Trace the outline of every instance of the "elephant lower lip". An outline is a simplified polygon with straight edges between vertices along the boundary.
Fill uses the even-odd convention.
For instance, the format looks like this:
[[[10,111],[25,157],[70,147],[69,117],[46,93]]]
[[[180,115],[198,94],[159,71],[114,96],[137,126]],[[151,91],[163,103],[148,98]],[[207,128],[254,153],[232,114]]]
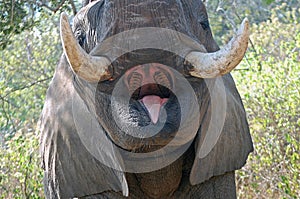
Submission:
[[[156,95],[146,95],[148,96],[144,96],[142,99],[138,100],[143,104],[146,109],[151,120],[153,124],[156,124],[159,118],[160,111],[162,106],[168,101],[168,98],[162,98]]]

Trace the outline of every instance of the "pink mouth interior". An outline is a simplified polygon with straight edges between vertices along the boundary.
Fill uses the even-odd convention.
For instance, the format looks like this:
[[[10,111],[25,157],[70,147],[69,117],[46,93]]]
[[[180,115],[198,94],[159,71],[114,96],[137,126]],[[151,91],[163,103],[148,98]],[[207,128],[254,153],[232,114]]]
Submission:
[[[168,98],[160,98],[159,96],[155,95],[149,95],[145,96],[140,100],[145,106],[149,114],[150,118],[152,122],[152,123],[156,124],[158,120],[161,107],[168,101]]]

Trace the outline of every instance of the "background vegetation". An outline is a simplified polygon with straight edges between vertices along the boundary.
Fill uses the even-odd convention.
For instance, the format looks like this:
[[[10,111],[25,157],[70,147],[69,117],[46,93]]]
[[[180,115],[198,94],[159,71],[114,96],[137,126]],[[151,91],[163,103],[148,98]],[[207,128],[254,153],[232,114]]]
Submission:
[[[228,41],[243,17],[247,16],[251,22],[251,43],[245,58],[236,70],[232,72],[241,95],[247,112],[255,149],[244,168],[237,172],[237,185],[239,198],[300,198],[300,84],[299,80],[300,74],[300,6],[297,0],[273,0],[257,1],[235,0],[205,0],[209,14],[211,25],[217,42],[221,45]],[[46,90],[62,51],[58,34],[58,22],[60,9],[67,10],[71,13],[76,13],[81,4],[75,1],[16,1],[0,1],[1,16],[0,21],[1,72],[0,79],[0,198],[43,198],[42,177],[38,152],[38,135],[35,131],[37,121],[42,108]]]

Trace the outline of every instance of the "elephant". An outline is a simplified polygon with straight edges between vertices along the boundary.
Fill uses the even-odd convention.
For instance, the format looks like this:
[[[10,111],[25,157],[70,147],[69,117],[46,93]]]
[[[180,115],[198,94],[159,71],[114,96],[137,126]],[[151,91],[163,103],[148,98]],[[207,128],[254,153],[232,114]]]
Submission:
[[[205,6],[201,0],[99,0],[86,2],[74,18],[71,28],[67,15],[63,12],[60,23],[60,34],[64,51],[48,89],[38,126],[40,134],[40,151],[44,178],[45,198],[236,198],[235,171],[244,166],[253,147],[245,110],[242,101],[230,72],[240,63],[247,49],[249,37],[249,22],[245,18],[236,34],[223,48],[219,48],[212,35]]]

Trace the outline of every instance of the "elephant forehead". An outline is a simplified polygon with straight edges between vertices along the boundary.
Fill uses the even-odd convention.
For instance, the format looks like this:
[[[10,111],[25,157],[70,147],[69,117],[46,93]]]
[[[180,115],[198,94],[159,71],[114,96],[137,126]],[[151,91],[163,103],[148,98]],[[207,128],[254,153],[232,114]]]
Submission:
[[[170,0],[159,1],[149,0],[145,1],[135,0],[122,0],[114,1],[110,0],[108,1],[100,1],[90,6],[86,13],[86,17],[90,30],[97,31],[97,40],[101,42],[103,39],[121,32],[142,27],[159,27],[172,29],[186,34],[193,37],[196,39],[200,29],[196,27],[199,25],[199,20],[207,21],[207,14],[201,1],[191,1],[187,2]]]

